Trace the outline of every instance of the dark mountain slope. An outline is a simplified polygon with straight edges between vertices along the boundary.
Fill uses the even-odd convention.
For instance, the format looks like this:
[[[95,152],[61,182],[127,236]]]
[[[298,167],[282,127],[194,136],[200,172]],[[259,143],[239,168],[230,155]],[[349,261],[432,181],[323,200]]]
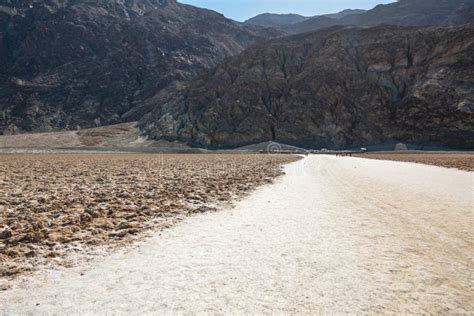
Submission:
[[[248,26],[229,20],[214,12],[180,4],[172,0],[0,0],[0,134],[21,131],[39,131],[103,125],[137,119],[143,114],[145,101],[153,96],[171,83],[192,78],[202,70],[214,66],[225,57],[239,53],[246,47],[258,41],[279,35],[280,33],[252,26]]]
[[[365,27],[369,27],[384,24],[388,25],[411,26],[432,26],[437,25],[441,26],[465,24],[474,21],[474,0],[402,0],[390,4],[377,6],[373,9],[361,14],[346,15],[339,19],[333,19],[329,16],[316,17],[288,26],[285,30],[290,33],[300,33],[307,32],[338,25]]]
[[[180,140],[196,146],[215,148],[235,147],[272,140],[309,148],[363,146],[388,141],[399,141],[470,149],[474,147],[474,26],[427,28],[380,27],[367,29],[330,29],[273,41],[248,49],[240,55],[227,60],[208,74],[179,92],[156,99],[156,109],[141,121],[144,131],[157,139]]]

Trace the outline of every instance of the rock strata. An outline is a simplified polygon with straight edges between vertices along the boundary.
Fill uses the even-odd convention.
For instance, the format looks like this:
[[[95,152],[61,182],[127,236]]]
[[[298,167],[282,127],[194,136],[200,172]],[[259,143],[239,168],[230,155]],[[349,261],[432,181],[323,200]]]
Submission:
[[[280,32],[234,22],[215,12],[181,4],[173,0],[101,0],[97,1],[81,0],[77,1],[37,0],[0,0],[0,134],[7,134],[93,127],[136,120],[144,113],[148,100],[172,83],[190,79],[203,70],[214,66],[224,58],[238,53],[253,43],[279,35]]]
[[[474,29],[472,25],[456,27],[380,27],[367,29],[347,28],[334,28],[271,41],[251,48],[238,56],[231,58],[184,88],[157,100],[154,111],[145,117],[141,123],[143,130],[154,138],[184,141],[192,145],[213,148],[227,148],[268,141],[275,141],[308,148],[342,148],[364,146],[392,141],[461,148],[474,148]]]

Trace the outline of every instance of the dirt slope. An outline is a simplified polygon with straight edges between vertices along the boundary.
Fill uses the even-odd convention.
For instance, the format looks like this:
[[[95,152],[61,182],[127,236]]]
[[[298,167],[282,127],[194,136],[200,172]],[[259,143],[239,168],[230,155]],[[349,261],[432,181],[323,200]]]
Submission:
[[[126,123],[96,128],[72,131],[41,133],[25,134],[5,136],[0,136],[0,148],[62,148],[85,147],[141,147],[147,146],[153,143],[142,136],[134,121],[130,123]]]

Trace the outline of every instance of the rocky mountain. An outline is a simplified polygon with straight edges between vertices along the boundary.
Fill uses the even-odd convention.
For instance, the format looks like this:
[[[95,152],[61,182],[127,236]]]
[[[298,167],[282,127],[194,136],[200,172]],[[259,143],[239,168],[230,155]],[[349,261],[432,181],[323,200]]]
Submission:
[[[474,0],[400,0],[386,5],[379,5],[371,10],[362,13],[341,15],[337,20],[332,16],[321,16],[312,18],[286,27],[285,31],[289,33],[300,33],[313,31],[338,25],[365,27],[377,26],[382,24],[404,26],[433,26],[438,25],[442,26],[463,24],[474,21]]]
[[[267,13],[256,16],[244,22],[245,24],[252,25],[258,25],[260,26],[277,28],[281,30],[290,30],[291,26],[314,18],[331,19],[330,21],[337,20],[345,17],[349,15],[357,14],[361,14],[367,11],[364,10],[354,9],[347,9],[337,13],[323,15],[312,17],[305,17],[300,15],[294,14],[277,14]]]
[[[347,9],[340,12],[332,14],[330,14],[322,15],[325,17],[335,19],[340,19],[345,17],[351,15],[361,14],[366,12],[366,10],[358,9]]]
[[[286,26],[304,21],[310,18],[295,14],[280,14],[264,13],[266,14],[261,14],[254,17],[244,22],[245,24],[250,25],[256,25],[268,27],[277,27]]]
[[[97,126],[129,121],[139,118],[149,110],[146,102],[171,84],[192,78],[205,69],[211,68],[226,57],[239,53],[251,44],[280,35],[278,31],[234,22],[215,12],[181,4],[173,0],[0,0],[0,135],[24,131],[43,131]]]
[[[338,27],[276,40],[255,46],[234,57],[228,59],[210,72],[173,94],[163,95],[155,101],[155,110],[141,121],[141,128],[155,139],[180,140],[192,145],[213,148],[229,148],[271,140],[308,148],[343,148],[395,141],[470,149],[474,148],[474,25],[455,27],[407,27],[385,26],[364,29]]]

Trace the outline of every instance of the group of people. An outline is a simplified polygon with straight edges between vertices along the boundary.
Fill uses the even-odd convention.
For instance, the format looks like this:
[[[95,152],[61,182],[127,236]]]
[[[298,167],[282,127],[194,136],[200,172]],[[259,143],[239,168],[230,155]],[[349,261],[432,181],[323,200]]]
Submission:
[[[337,154],[336,152],[336,157],[352,157],[352,153],[350,152],[338,152]]]

